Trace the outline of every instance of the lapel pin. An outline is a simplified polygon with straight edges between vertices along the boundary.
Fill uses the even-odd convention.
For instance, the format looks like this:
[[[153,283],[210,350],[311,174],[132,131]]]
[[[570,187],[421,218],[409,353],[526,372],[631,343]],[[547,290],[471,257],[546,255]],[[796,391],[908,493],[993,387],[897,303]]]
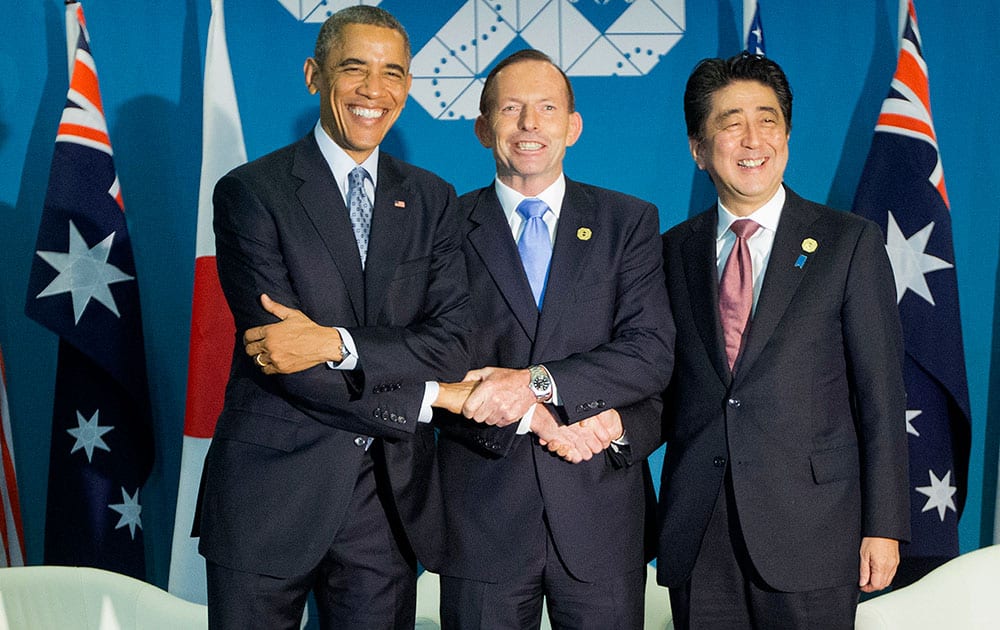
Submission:
[[[807,238],[802,241],[801,247],[804,252],[808,254],[815,252],[818,247],[817,241],[812,238]]]
[[[579,227],[576,234],[578,239],[582,241],[588,241],[592,236],[592,230],[587,227]]]
[[[807,256],[804,254],[800,254],[796,261],[794,265],[797,268],[802,269],[807,260]]]
[[[394,207],[400,208],[404,208],[407,206],[406,205],[405,201],[400,200],[396,200],[395,202],[394,200]]]

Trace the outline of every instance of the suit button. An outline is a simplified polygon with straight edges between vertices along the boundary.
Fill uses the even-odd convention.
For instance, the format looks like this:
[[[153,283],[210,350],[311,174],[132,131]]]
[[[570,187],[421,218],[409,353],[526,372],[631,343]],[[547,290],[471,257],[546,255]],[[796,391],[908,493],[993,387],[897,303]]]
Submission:
[[[358,447],[363,448],[367,443],[367,438],[363,436],[357,436],[354,440],[354,444]]]
[[[406,420],[405,416],[401,415],[399,415],[398,418],[398,422],[401,423],[401,424],[406,422]]]
[[[718,468],[724,467],[726,464],[726,459],[720,456],[716,456],[713,460],[713,465]]]
[[[377,420],[381,415],[381,408],[377,408],[373,410],[373,415]]]
[[[597,400],[596,403],[598,408],[602,408],[606,407],[606,402],[602,400]]]
[[[728,406],[732,407],[733,408],[738,408],[742,405],[741,404],[740,400],[734,398],[730,398],[727,402]]]
[[[398,415],[394,413],[390,413],[389,417],[391,421],[396,422],[397,422]]]

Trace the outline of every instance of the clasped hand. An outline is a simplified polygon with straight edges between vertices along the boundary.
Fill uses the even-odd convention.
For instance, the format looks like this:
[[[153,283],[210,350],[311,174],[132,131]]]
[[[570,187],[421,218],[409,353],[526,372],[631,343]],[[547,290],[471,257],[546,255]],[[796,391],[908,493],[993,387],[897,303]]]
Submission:
[[[290,308],[270,299],[266,294],[261,294],[261,304],[266,311],[281,320],[277,323],[248,329],[243,336],[245,354],[249,355],[265,374],[288,374],[302,371],[329,361],[340,362],[343,358],[340,350],[341,335],[335,328],[320,326],[299,310]]]

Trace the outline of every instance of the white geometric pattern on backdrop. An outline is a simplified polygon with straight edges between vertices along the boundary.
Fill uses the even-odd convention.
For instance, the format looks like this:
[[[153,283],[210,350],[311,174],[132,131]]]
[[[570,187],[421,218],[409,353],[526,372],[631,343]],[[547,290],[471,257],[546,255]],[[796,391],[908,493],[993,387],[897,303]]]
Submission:
[[[471,119],[478,115],[478,101],[486,71],[502,52],[519,36],[528,45],[549,54],[569,76],[644,76],[683,37],[685,26],[685,0],[590,0],[606,11],[615,11],[627,6],[605,29],[597,27],[579,6],[589,0],[469,0],[458,9],[414,56],[411,69],[414,79],[410,94],[431,116],[441,120]],[[320,22],[338,9],[363,3],[356,0],[278,0],[292,15],[303,22]],[[377,5],[381,2],[369,0],[363,4]]]

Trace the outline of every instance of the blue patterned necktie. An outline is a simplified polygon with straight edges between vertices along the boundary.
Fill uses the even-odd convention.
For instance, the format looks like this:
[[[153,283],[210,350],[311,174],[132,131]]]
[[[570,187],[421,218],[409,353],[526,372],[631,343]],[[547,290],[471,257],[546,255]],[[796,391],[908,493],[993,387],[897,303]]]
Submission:
[[[541,309],[545,291],[549,264],[552,253],[552,246],[548,228],[542,217],[550,209],[544,202],[536,198],[526,198],[517,206],[516,211],[524,218],[524,224],[518,243],[518,250],[538,308]]]
[[[352,226],[359,251],[362,265],[364,268],[367,252],[372,214],[372,205],[364,189],[364,183],[369,174],[363,167],[357,166],[349,173],[348,206]]]

